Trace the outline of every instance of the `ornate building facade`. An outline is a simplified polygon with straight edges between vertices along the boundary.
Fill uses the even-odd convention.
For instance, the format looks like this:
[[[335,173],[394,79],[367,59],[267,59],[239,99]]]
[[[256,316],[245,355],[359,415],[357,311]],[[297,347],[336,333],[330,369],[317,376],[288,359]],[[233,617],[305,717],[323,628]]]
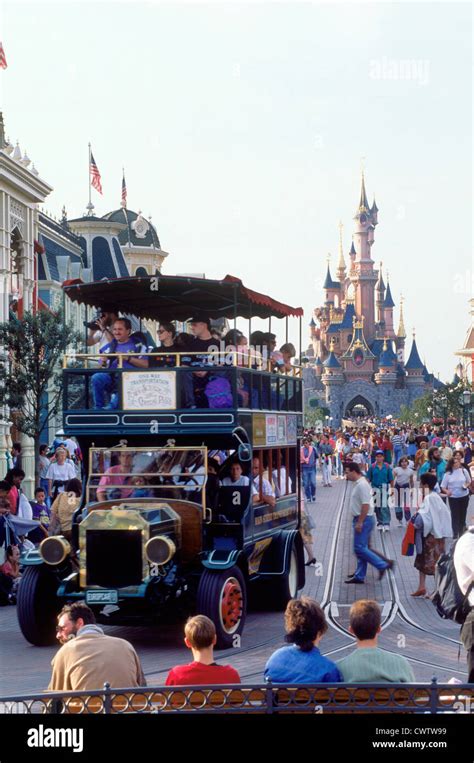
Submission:
[[[341,238],[336,280],[332,277],[329,261],[324,285],[325,303],[314,309],[310,324],[309,367],[305,374],[307,385],[306,398],[316,397],[320,405],[329,409],[333,425],[339,425],[342,419],[359,415],[379,417],[398,414],[402,405],[409,405],[417,398],[441,384],[426,368],[420,357],[414,334],[409,355],[406,360],[406,333],[401,300],[398,325],[395,330],[394,313],[395,305],[387,275],[385,284],[382,268],[376,269],[372,254],[379,211],[375,201],[370,205],[367,198],[364,176],[362,175],[360,199],[354,218],[353,238],[346,265]]]
[[[139,213],[128,210],[123,203],[119,209],[98,217],[93,214],[93,207],[82,217],[69,220],[64,207],[61,219],[57,220],[42,211],[41,207],[53,189],[38,173],[28,156],[20,150],[18,143],[15,148],[5,134],[3,116],[0,112],[0,322],[5,322],[14,316],[21,317],[26,310],[50,310],[54,312],[62,307],[67,320],[73,323],[76,330],[84,332],[85,308],[72,303],[65,297],[62,287],[64,281],[77,278],[85,282],[134,275],[152,276],[161,271],[162,264],[168,254],[162,250],[155,227]],[[9,466],[8,456],[12,442],[12,416],[8,410],[0,408],[0,478]],[[33,496],[35,456],[32,439],[16,434],[22,445],[22,464],[26,473],[25,488],[27,495]],[[45,442],[51,442],[56,428],[62,424],[59,416],[43,434]],[[155,340],[153,327],[147,327]],[[5,358],[0,347],[0,362]]]

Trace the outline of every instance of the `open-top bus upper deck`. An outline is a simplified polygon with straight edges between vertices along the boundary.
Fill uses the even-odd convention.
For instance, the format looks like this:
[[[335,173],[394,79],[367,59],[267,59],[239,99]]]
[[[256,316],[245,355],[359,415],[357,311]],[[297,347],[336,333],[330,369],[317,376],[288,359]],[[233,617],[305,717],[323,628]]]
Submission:
[[[99,363],[104,355],[70,353],[64,360],[64,426],[70,435],[131,434],[163,434],[220,433],[231,432],[237,425],[258,429],[275,427],[275,436],[270,432],[270,443],[296,442],[296,433],[301,423],[303,402],[301,368],[296,366],[275,372],[270,359],[256,349],[245,353],[223,347],[216,341],[215,351],[204,352],[185,351],[168,353],[161,346],[157,353],[139,352],[134,355],[147,359],[148,368],[131,367],[127,360],[135,354],[110,353],[107,357],[116,359],[113,368],[100,368]],[[245,287],[239,279],[229,276],[221,281],[182,276],[154,276],[113,279],[87,284],[78,281],[66,282],[64,289],[70,299],[85,305],[156,321],[185,321],[198,311],[212,319],[224,317],[235,321],[239,316],[248,319],[250,335],[252,318],[268,318],[270,328],[272,318],[286,319],[285,332],[288,340],[288,317],[300,317],[300,355],[301,351],[301,308],[294,308]],[[93,394],[94,376],[98,373],[114,376],[114,406],[96,407]],[[192,391],[205,386],[206,393],[195,398]],[[266,413],[271,417],[267,426]]]

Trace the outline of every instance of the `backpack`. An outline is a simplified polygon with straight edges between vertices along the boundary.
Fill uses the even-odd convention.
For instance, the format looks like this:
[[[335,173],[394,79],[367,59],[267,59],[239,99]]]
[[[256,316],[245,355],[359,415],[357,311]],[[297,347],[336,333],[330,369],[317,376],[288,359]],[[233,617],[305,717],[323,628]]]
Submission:
[[[217,377],[213,377],[207,384],[204,391],[209,403],[209,408],[233,408],[233,397],[230,382],[222,376]]]
[[[470,609],[470,605],[468,599],[469,594],[472,589],[473,585],[472,583],[465,596],[458,585],[454,563],[454,553],[455,545],[454,543],[449,552],[441,555],[436,564],[435,573],[435,579],[436,591],[432,601],[437,610],[439,616],[444,619],[450,619],[462,625],[464,622]]]

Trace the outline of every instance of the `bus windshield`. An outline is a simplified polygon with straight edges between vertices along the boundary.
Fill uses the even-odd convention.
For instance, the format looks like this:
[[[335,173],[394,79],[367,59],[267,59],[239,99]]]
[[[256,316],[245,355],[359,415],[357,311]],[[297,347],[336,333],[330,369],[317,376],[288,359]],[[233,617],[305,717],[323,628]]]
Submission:
[[[207,471],[207,447],[184,447],[130,448],[119,447],[115,448],[90,448],[90,467],[87,488],[87,503],[136,498],[152,498],[160,500],[170,498],[188,500],[203,504],[203,492],[205,488]]]

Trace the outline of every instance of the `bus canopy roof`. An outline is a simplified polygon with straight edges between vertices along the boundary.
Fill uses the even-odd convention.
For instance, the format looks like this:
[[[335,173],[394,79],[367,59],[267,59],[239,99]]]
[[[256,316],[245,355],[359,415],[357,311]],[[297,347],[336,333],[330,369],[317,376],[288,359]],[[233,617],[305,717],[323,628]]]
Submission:
[[[138,317],[163,321],[177,320],[182,321],[188,320],[197,312],[214,319],[222,317],[266,318],[270,317],[283,318],[289,316],[303,316],[302,307],[295,308],[279,302],[266,295],[249,289],[236,277],[228,275],[223,280],[213,280],[189,276],[168,276],[159,275],[144,277],[140,276],[103,280],[86,284],[79,279],[64,282],[63,289],[72,301],[100,308],[107,312],[111,311],[134,315]]]

